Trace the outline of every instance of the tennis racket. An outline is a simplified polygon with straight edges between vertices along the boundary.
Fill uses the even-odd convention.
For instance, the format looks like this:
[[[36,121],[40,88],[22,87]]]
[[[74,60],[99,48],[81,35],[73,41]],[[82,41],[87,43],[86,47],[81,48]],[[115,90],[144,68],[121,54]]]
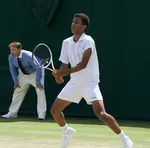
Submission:
[[[35,47],[33,52],[32,53],[32,59],[35,64],[40,67],[42,67],[53,72],[55,72],[55,68],[53,62],[53,58],[52,53],[49,47],[49,46],[44,43],[41,43],[39,44]],[[64,79],[62,78],[55,78],[56,83],[58,84],[62,84],[64,81]],[[49,68],[50,64],[52,68]]]
[[[39,43],[34,49],[32,53],[32,59],[34,63],[38,66],[40,66],[48,70],[52,71],[56,70],[55,69],[53,62],[53,58],[51,50],[49,47],[49,46],[44,43]],[[48,67],[51,65],[52,68]]]

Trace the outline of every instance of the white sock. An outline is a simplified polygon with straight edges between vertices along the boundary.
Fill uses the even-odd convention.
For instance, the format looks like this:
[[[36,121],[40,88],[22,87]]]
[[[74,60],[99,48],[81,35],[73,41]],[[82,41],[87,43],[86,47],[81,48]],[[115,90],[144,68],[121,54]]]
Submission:
[[[68,127],[66,123],[65,126],[61,127],[61,128],[63,132],[63,133],[67,133],[68,131]]]
[[[126,137],[123,131],[121,131],[120,134],[118,134],[121,140],[123,141]]]

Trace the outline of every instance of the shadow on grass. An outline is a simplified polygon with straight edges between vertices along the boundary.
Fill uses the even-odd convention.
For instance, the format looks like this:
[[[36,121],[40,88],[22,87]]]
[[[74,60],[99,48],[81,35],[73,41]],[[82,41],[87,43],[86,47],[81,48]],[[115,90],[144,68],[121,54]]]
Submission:
[[[0,117],[0,123],[9,122],[35,122],[50,123],[55,123],[55,122],[52,117],[46,118],[46,120],[39,120],[35,117],[31,116],[19,116],[18,118],[12,119],[5,119]],[[66,120],[68,124],[78,124],[93,125],[106,125],[103,122],[95,118],[79,118],[71,117],[67,117]],[[134,121],[119,120],[118,122],[120,126],[129,127],[137,127],[146,128],[150,128],[150,125],[148,121],[140,121],[132,120]]]

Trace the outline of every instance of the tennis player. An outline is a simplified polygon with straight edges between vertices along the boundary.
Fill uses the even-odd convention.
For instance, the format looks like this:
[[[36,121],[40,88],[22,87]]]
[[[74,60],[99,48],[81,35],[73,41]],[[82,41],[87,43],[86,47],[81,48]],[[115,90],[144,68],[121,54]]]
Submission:
[[[63,137],[62,141],[61,148],[67,148],[68,144],[69,144],[72,137],[76,131],[71,127],[68,126],[65,120],[63,113],[62,113],[65,108],[72,103],[79,103],[82,97],[86,100],[87,104],[92,104],[93,109],[96,116],[100,119],[120,137],[124,148],[132,148],[133,143],[131,139],[125,135],[123,131],[120,128],[116,120],[111,115],[106,112],[104,107],[103,98],[100,91],[98,83],[100,82],[99,77],[99,67],[97,54],[96,50],[95,43],[92,37],[84,33],[89,25],[89,17],[85,14],[79,13],[75,14],[72,22],[71,28],[73,36],[68,38],[63,41],[62,46],[60,57],[59,59],[62,63],[60,69],[55,71],[52,73],[55,78],[57,83],[61,83],[64,76],[71,74],[71,78],[70,80],[58,95],[51,108],[51,113],[55,120],[61,128]],[[72,68],[68,68],[68,64],[70,64]]]

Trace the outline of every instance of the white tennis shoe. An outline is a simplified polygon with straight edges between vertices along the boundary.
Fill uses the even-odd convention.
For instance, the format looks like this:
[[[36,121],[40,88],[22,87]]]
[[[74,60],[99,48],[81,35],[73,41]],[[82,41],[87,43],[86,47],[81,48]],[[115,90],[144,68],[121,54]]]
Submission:
[[[67,133],[62,133],[63,138],[62,139],[61,148],[67,148],[70,142],[73,135],[75,134],[76,130],[70,127],[68,127],[68,133],[66,134]]]
[[[123,141],[123,148],[132,148],[133,146],[133,142],[130,138],[126,136],[124,140]]]
[[[8,112],[7,114],[2,115],[2,118],[8,119],[17,118],[17,115],[13,115]]]

